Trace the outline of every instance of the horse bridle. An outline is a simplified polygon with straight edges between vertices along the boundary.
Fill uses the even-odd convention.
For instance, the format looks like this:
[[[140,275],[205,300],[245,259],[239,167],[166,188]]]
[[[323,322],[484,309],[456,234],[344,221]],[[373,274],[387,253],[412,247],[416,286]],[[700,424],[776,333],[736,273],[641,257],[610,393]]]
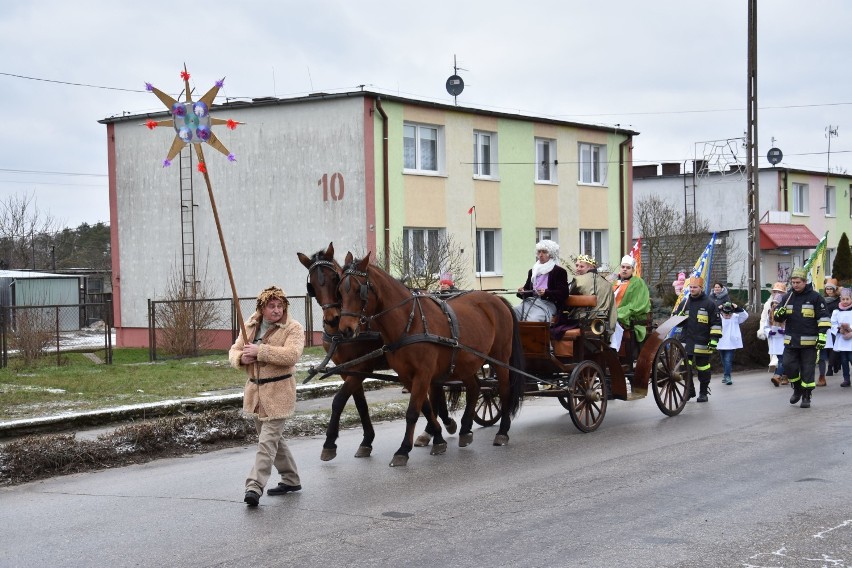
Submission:
[[[346,311],[342,309],[342,304],[340,305],[341,309],[340,315],[358,318],[361,325],[368,323],[368,319],[365,314],[369,297],[370,287],[368,272],[356,270],[351,264],[349,267],[345,268],[340,282],[338,285],[338,290],[346,281],[347,291],[351,288],[350,278],[360,277],[364,277],[364,282],[357,281],[360,287],[359,293],[362,304],[361,309],[358,313]]]
[[[336,276],[337,272],[334,267],[334,262],[325,260],[315,260],[308,269],[308,272],[306,286],[308,296],[316,299],[316,293],[311,281],[310,283],[311,272],[318,269],[318,281],[320,286],[324,285],[325,276],[322,269],[330,269]],[[324,310],[335,307],[341,307],[340,301],[332,303],[324,304],[320,304],[320,308]]]

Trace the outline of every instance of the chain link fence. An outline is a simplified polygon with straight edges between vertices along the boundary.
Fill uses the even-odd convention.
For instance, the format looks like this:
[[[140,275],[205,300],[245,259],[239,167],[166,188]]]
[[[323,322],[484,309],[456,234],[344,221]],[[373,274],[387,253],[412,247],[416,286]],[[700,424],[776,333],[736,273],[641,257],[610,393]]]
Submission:
[[[109,301],[101,303],[26,306],[0,306],[0,367],[6,367],[12,362],[26,367],[38,362],[55,360],[57,366],[63,365],[63,352],[91,352],[103,350],[102,362],[111,364],[113,343],[112,328],[112,307]]]
[[[204,298],[180,300],[148,300],[148,337],[150,361],[196,356],[226,351],[236,339],[240,332],[240,321],[232,298]],[[306,296],[288,296],[290,316],[302,323],[305,329],[305,346],[313,346],[314,329],[321,329],[321,310],[314,314],[312,299]],[[243,322],[255,312],[256,298],[238,298]]]

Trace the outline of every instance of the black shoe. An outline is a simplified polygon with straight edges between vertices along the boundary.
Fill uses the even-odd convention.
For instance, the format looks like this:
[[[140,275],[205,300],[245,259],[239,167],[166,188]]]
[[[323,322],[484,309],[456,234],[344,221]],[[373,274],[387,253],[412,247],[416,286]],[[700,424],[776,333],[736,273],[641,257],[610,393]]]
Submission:
[[[801,401],[800,408],[810,408],[810,398],[808,397],[803,397]]]
[[[702,402],[706,402],[708,401],[708,397],[707,394],[699,394],[699,395],[696,400],[696,402],[700,403]]]
[[[266,493],[272,496],[277,495],[281,495],[285,494],[289,492],[294,492],[302,490],[302,485],[289,485],[282,482],[279,482],[277,486],[267,490]]]
[[[800,389],[795,389],[793,394],[790,399],[790,404],[794,404],[798,403],[801,398],[803,393]]]
[[[247,505],[251,507],[255,507],[259,505],[260,494],[251,490],[245,491],[244,501]]]

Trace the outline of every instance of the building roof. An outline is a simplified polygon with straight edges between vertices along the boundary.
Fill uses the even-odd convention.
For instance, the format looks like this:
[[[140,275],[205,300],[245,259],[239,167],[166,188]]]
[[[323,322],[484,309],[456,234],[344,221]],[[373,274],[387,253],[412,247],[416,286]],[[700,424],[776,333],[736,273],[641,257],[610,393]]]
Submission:
[[[761,250],[797,248],[802,249],[815,248],[819,242],[819,238],[814,235],[805,225],[793,224],[771,223],[760,224],[760,246]]]
[[[13,270],[0,270],[0,278],[27,279],[50,278],[78,278],[74,275],[60,274],[56,274],[44,272]]]
[[[215,105],[211,111],[215,111],[276,105],[286,105],[320,101],[358,97],[365,97],[457,112],[464,112],[501,118],[507,118],[580,128],[630,136],[638,136],[639,132],[622,128],[618,125],[610,126],[569,121],[557,118],[518,112],[508,112],[427,100],[384,93],[364,89],[360,90],[347,90],[336,93],[327,93],[323,92],[285,98],[269,97],[254,98],[249,101],[232,100],[220,105]],[[158,111],[156,112],[107,117],[97,122],[104,124],[137,121],[141,118],[159,118],[171,116],[168,111]]]

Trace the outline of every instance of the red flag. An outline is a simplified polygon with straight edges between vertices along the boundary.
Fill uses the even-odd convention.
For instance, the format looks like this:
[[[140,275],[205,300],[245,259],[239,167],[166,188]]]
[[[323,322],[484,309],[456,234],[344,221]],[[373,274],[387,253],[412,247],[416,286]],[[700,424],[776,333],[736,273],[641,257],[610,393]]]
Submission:
[[[468,214],[471,215],[475,209],[475,206],[473,206],[468,210]]]
[[[641,249],[641,237],[639,237],[636,242],[631,249],[629,255],[634,259],[635,263],[634,274],[637,276],[641,277],[642,268]]]

